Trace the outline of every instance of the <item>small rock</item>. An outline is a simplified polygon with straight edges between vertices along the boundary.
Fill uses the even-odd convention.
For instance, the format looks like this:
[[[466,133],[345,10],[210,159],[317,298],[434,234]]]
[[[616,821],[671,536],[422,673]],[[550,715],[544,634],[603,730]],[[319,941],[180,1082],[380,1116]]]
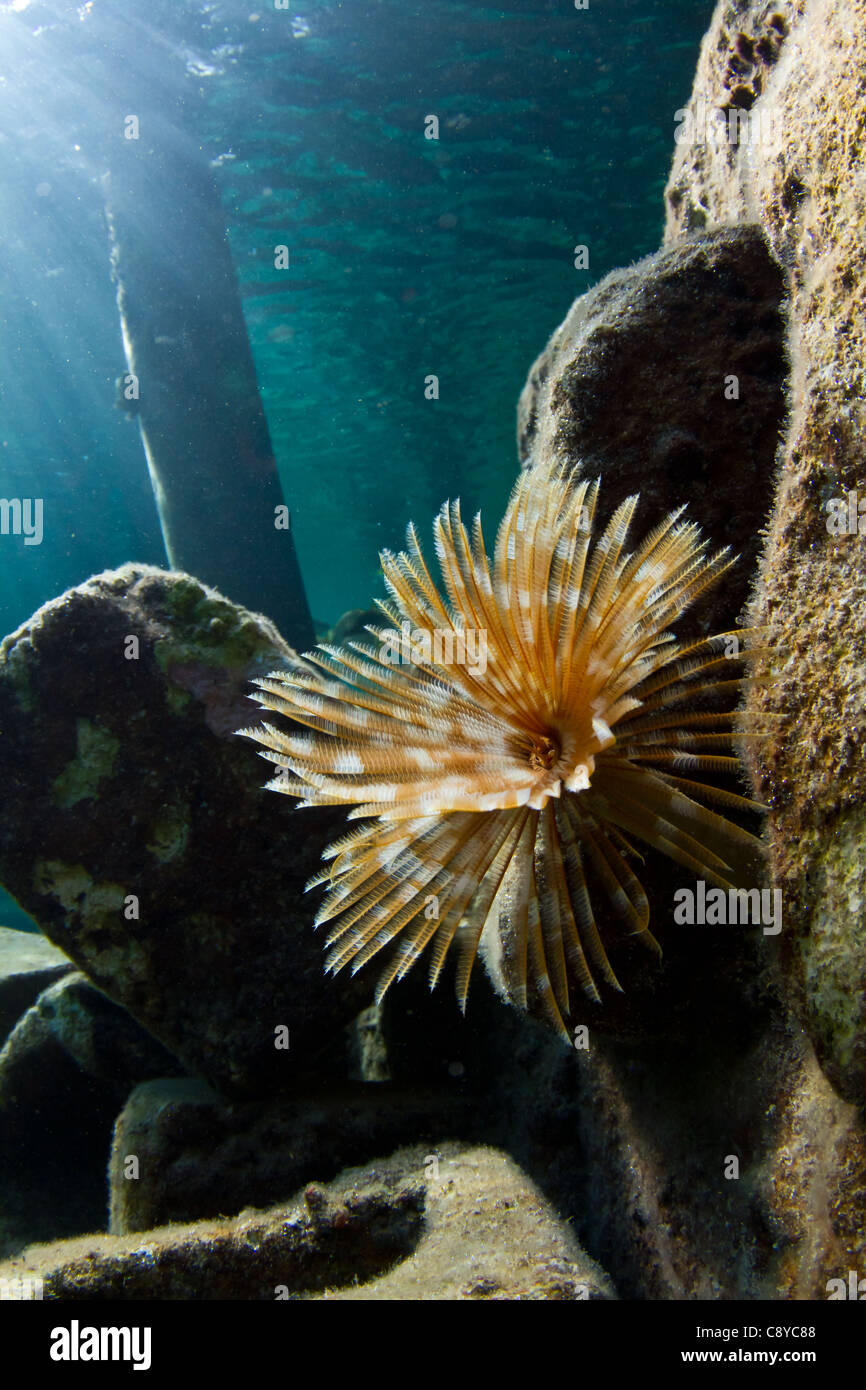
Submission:
[[[760,532],[772,504],[776,448],[785,411],[784,277],[759,231],[747,225],[691,236],[624,269],[615,270],[578,300],[532,367],[518,406],[518,447],[524,466],[552,457],[581,468],[583,476],[601,476],[600,506],[605,516],[629,494],[640,493],[641,504],[635,525],[645,530],[661,521],[668,512],[688,502],[688,515],[718,549],[727,544],[740,559],[715,597],[712,616],[718,630],[719,607],[732,623],[746,597],[760,549]]]
[[[0,1278],[12,1281],[39,1279],[44,1299],[118,1300],[147,1299],[270,1301],[371,1276],[408,1252],[416,1242],[423,1218],[423,1188],[393,1190],[380,1181],[337,1194],[327,1210],[311,1215],[300,1202],[262,1212],[244,1212],[234,1220],[163,1227],[139,1236],[92,1236],[32,1248],[23,1255],[0,1266]]]
[[[106,1172],[114,1118],[132,1087],[146,1078],[179,1070],[179,1065],[129,1014],[102,994],[76,971],[49,987],[17,1023],[0,1054],[0,1248],[7,1252],[29,1242],[105,1227],[108,1194]]]
[[[144,1083],[133,1092],[116,1123],[110,1166],[110,1231],[117,1235],[177,1221],[188,1221],[238,1212],[246,1206],[264,1207],[288,1198],[311,1174],[330,1180],[347,1164],[440,1134],[470,1135],[477,1125],[475,1103],[451,1093],[366,1084],[263,1102],[227,1105],[209,1088],[198,1081],[161,1080]]]
[[[344,1300],[526,1300],[571,1301],[616,1299],[616,1294],[608,1276],[582,1249],[569,1224],[565,1223],[521,1168],[506,1154],[494,1148],[441,1144],[436,1152],[425,1154],[423,1149],[406,1150],[384,1165],[376,1165],[376,1176],[402,1162],[407,1182],[423,1176],[426,1186],[425,1232],[413,1253],[386,1273],[358,1287],[330,1290],[325,1297]]]
[[[15,1023],[44,989],[74,969],[72,962],[59,950],[38,933],[0,927],[0,1045],[5,1040]]]

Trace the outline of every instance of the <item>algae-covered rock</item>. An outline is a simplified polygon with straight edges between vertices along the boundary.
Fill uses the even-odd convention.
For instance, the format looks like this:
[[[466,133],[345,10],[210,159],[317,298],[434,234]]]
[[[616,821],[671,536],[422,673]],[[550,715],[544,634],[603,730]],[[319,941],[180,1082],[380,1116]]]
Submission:
[[[416,1185],[395,1189],[376,1179],[355,1184],[334,1203],[323,1189],[315,1189],[310,1206],[301,1200],[262,1212],[247,1211],[232,1220],[162,1227],[143,1235],[88,1237],[36,1247],[0,1266],[0,1276],[13,1286],[38,1279],[42,1298],[86,1301],[156,1299],[198,1300],[225,1299],[260,1301],[279,1299],[371,1276],[409,1252],[418,1237],[423,1213],[423,1189]]]
[[[268,766],[234,732],[255,720],[250,679],[297,660],[268,620],[236,606],[189,576],[132,564],[93,578],[50,603],[0,645],[0,778],[6,791],[0,809],[0,878],[46,933],[102,990],[123,1005],[187,1067],[224,1091],[253,1095],[294,1085],[299,1074],[344,1065],[342,1029],[371,997],[363,978],[325,978],[321,944],[312,931],[313,901],[302,896],[305,882],[319,867],[321,849],[345,821],[342,811],[311,811],[296,820],[290,800],[263,792]]]
[[[328,1298],[346,1300],[478,1300],[609,1301],[618,1297],[608,1273],[583,1250],[572,1228],[517,1163],[507,1154],[492,1147],[444,1144],[437,1151],[405,1150],[389,1162],[408,1164],[407,1179],[420,1163],[426,1187],[424,1235],[411,1256],[383,1275],[356,1288],[331,1290]]]
[[[866,941],[863,924],[863,865],[866,860],[864,728],[866,724],[866,268],[866,179],[861,155],[866,114],[866,6],[859,0],[782,0],[772,7],[755,0],[722,0],[702,46],[695,83],[667,190],[667,244],[674,249],[696,225],[708,230],[744,219],[759,225],[786,274],[792,376],[789,420],[779,456],[778,484],[751,618],[771,626],[776,653],[754,685],[750,706],[782,713],[778,736],[765,742],[752,760],[756,791],[770,806],[769,830],[774,872],[784,894],[785,926],[783,937],[791,996],[801,1007],[824,1067],[843,1095],[866,1102]],[[707,138],[707,112],[722,112],[727,138]]]

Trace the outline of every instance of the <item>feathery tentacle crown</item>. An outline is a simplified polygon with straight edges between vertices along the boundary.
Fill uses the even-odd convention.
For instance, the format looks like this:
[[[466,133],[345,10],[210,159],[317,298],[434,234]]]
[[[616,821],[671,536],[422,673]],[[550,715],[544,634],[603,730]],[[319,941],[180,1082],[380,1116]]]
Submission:
[[[318,647],[300,668],[259,680],[261,705],[305,725],[313,733],[283,732],[269,724],[246,732],[283,771],[267,785],[312,805],[352,804],[351,818],[377,818],[327,848],[330,867],[310,883],[330,887],[316,922],[330,921],[328,969],[358,968],[392,941],[397,948],[379,983],[377,998],[429,948],[430,983],[435,985],[452,944],[458,952],[457,991],[462,1008],[480,940],[505,932],[511,1002],[527,1007],[527,981],[543,1013],[563,1033],[574,986],[598,1001],[598,980],[620,989],[594,918],[590,887],[605,893],[629,929],[655,948],[646,896],[630,865],[632,836],[661,851],[687,870],[725,889],[753,878],[761,841],[710,807],[758,809],[752,801],[694,776],[733,772],[739,764],[730,749],[735,712],[706,710],[707,696],[735,694],[741,682],[728,676],[742,630],[680,646],[667,628],[733,562],[726,550],[710,556],[697,528],[673,512],[628,555],[624,545],[637,497],[623,501],[593,544],[598,486],[557,466],[539,465],[519,476],[498,532],[491,566],[477,516],[469,536],[457,502],[445,503],[433,528],[447,599],[436,588],[410,524],[407,552],[380,556],[391,602],[379,604],[392,626],[367,628],[376,641]],[[410,629],[449,640],[413,647],[413,662],[395,661],[395,636]],[[483,636],[485,661],[445,661],[473,633]]]

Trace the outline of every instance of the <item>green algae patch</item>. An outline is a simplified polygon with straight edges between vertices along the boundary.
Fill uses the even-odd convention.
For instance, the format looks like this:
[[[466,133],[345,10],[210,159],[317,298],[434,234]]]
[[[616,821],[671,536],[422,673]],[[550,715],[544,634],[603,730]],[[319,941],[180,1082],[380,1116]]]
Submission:
[[[95,880],[81,863],[68,863],[58,860],[40,860],[34,864],[33,887],[38,894],[51,897],[61,905],[75,925],[68,937],[68,954],[96,985],[107,989],[120,973],[128,982],[148,979],[150,967],[146,950],[130,933],[125,916],[128,899],[128,890],[116,882]]]
[[[289,664],[293,654],[267,619],[232,605],[220,595],[183,575],[161,595],[160,635],[152,648],[157,667],[165,678],[164,697],[170,714],[186,719],[200,717],[198,706],[203,706],[205,723],[212,734],[225,739],[250,722],[251,678]]]
[[[193,580],[185,577],[175,581],[166,592],[166,610],[173,624],[168,635],[154,645],[154,656],[161,670],[170,676],[172,667],[194,662],[223,668],[244,670],[265,662],[274,663],[276,634],[264,634],[260,621],[246,610],[238,608]]]
[[[77,746],[76,755],[55,780],[52,790],[53,803],[62,808],[68,808],[84,799],[96,799],[99,794],[99,786],[102,781],[113,776],[117,757],[120,747],[120,740],[98,725],[85,718],[79,718],[76,722]]]
[[[167,863],[183,855],[188,843],[190,831],[189,820],[189,808],[183,805],[173,804],[164,807],[153,823],[149,840],[145,847],[161,862]]]
[[[125,899],[125,890],[121,885],[109,882],[97,883],[81,864],[70,864],[55,860],[37,861],[34,866],[33,885],[37,893],[53,897],[68,912],[75,912],[85,920],[89,918],[100,919],[107,915],[116,915],[122,911]]]
[[[192,704],[193,698],[189,693],[169,679],[165,688],[167,706],[172,713],[179,716],[184,715]]]

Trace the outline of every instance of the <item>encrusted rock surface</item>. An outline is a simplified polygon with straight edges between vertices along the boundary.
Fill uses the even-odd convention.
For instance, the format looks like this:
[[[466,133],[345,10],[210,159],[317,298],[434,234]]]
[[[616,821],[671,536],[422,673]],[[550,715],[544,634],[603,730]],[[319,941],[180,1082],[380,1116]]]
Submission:
[[[664,1299],[827,1299],[829,1280],[863,1267],[866,1251],[862,1196],[866,1185],[866,1135],[861,1115],[837,1096],[818,1067],[812,1049],[800,1034],[776,1026],[754,1047],[739,1052],[723,1041],[717,1055],[640,1055],[601,1039],[595,1056],[582,1064],[584,1115],[582,1130],[592,1177],[585,1240],[597,1254],[610,1251],[623,1296]]]
[[[752,615],[754,622],[771,624],[777,652],[753,690],[752,705],[784,713],[779,736],[763,746],[753,768],[758,794],[771,805],[770,832],[775,875],[784,892],[789,987],[810,1027],[823,1067],[844,1096],[866,1103],[866,761],[862,734],[866,725],[866,266],[866,174],[862,155],[866,138],[866,3],[862,0],[781,0],[776,4],[726,0],[718,5],[702,48],[690,106],[694,130],[700,135],[699,105],[749,117],[734,142],[699,138],[679,144],[667,191],[667,244],[674,248],[688,231],[746,221],[759,225],[785,272],[789,304],[789,352],[792,369],[790,418],[782,447],[775,504]]]
[[[227,1299],[268,1300],[326,1287],[376,1273],[410,1251],[418,1237],[423,1213],[423,1187],[389,1185],[375,1179],[356,1183],[334,1200],[323,1187],[308,1188],[310,1203],[300,1201],[261,1212],[247,1211],[232,1220],[160,1227],[143,1236],[94,1236],[33,1248],[0,1267],[0,1278],[11,1280],[41,1278],[43,1297],[70,1300],[178,1299],[187,1300]]]
[[[162,1227],[141,1236],[97,1236],[33,1248],[0,1266],[0,1278],[12,1281],[40,1277],[45,1299],[224,1299],[269,1300],[290,1297],[340,1297],[371,1299],[609,1299],[616,1296],[608,1278],[582,1251],[568,1225],[558,1218],[531,1182],[507,1156],[491,1148],[445,1143],[432,1151],[425,1146],[403,1150],[388,1159],[345,1171],[334,1184],[311,1183],[294,1203],[262,1212],[245,1212],[230,1221]]]
[[[295,1085],[299,1074],[345,1071],[343,1029],[372,995],[362,977],[325,978],[321,942],[312,931],[314,903],[302,893],[305,882],[319,866],[321,850],[344,820],[343,812],[311,811],[298,819],[290,800],[263,791],[269,768],[234,731],[257,722],[257,707],[248,697],[250,678],[295,659],[268,620],[239,608],[188,576],[132,565],[93,578],[47,605],[0,646],[0,781],[6,790],[0,809],[0,878],[55,943],[104,991],[123,1005],[191,1070],[229,1094],[262,1094]]]

